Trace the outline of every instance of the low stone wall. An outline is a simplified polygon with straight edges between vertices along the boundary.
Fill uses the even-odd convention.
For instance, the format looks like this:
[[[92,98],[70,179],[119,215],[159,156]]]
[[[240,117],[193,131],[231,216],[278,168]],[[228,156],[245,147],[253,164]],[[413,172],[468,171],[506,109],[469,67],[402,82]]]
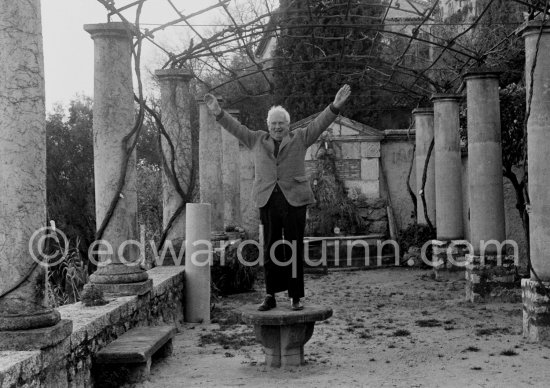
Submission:
[[[153,291],[143,296],[121,297],[113,300],[104,306],[86,307],[79,303],[63,306],[58,309],[63,319],[73,320],[73,333],[67,339],[57,346],[39,351],[20,351],[0,352],[0,388],[31,387],[93,387],[94,383],[91,371],[93,354],[133,327],[167,323],[174,324],[179,330],[184,318],[184,267],[158,267],[148,271],[150,277],[153,281]]]

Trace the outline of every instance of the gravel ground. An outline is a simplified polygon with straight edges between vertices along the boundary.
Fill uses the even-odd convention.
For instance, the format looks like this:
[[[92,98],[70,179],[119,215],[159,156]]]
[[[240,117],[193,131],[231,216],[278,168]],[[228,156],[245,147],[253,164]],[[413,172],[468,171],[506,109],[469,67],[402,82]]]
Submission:
[[[221,298],[216,303],[212,317],[213,323],[206,325],[186,324],[175,339],[174,355],[154,364],[150,378],[138,387],[369,387],[550,387],[550,349],[542,345],[527,343],[522,337],[522,303],[472,304],[464,301],[464,281],[460,273],[443,273],[441,281],[433,281],[430,271],[398,268],[352,272],[332,272],[327,275],[306,275],[306,303],[319,304],[333,307],[334,315],[329,320],[317,323],[312,339],[305,345],[306,365],[289,369],[272,369],[265,365],[261,346],[256,344],[252,328],[239,322],[235,309],[244,304],[260,302],[263,295],[261,283],[257,287],[258,291]],[[278,303],[288,303],[286,298],[278,296]]]

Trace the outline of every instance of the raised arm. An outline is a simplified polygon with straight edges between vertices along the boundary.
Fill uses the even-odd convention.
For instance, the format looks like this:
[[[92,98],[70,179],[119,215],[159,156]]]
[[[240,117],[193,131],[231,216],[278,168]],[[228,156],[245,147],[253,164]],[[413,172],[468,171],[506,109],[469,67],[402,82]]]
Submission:
[[[221,109],[216,97],[210,94],[205,94],[204,100],[210,113],[216,116],[216,120],[230,133],[242,142],[247,147],[251,149],[256,139],[256,132],[252,131],[230,115]]]
[[[344,105],[351,93],[351,89],[349,85],[345,83],[336,94],[332,103],[308,125],[304,131],[304,142],[307,147],[311,146],[336,118],[338,115],[340,110]]]

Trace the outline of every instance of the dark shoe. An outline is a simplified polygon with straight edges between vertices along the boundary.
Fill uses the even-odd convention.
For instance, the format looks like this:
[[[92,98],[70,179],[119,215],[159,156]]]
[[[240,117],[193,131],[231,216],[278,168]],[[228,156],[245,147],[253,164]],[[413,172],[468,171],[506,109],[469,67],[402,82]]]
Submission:
[[[291,302],[291,309],[295,311],[302,310],[304,309],[304,307],[301,303],[299,298],[295,299],[292,299]]]
[[[258,306],[258,310],[261,311],[267,311],[276,307],[276,300],[274,296],[272,295],[267,295],[264,299],[264,301]]]

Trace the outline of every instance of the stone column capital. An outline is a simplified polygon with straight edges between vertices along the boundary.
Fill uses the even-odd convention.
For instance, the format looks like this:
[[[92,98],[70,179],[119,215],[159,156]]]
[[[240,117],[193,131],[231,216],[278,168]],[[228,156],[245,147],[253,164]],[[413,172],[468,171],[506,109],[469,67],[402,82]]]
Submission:
[[[463,96],[456,94],[438,93],[434,93],[430,99],[431,101],[436,102],[457,102],[461,100]]]
[[[543,20],[532,20],[525,23],[517,29],[517,35],[524,38],[530,35],[537,34],[541,31],[542,26],[542,33],[550,33],[550,24],[542,21]]]
[[[87,24],[83,26],[84,30],[90,34],[92,39],[101,38],[111,38],[132,39],[135,34],[128,25],[122,22],[111,22],[107,23]]]
[[[412,111],[412,114],[415,115],[429,115],[433,116],[434,115],[434,111],[432,107],[426,107],[422,108],[417,108]]]
[[[185,69],[160,69],[155,71],[155,76],[161,81],[166,81],[168,82],[173,80],[176,81],[181,80],[185,82],[189,82],[193,78],[193,74],[189,70]]]
[[[469,71],[463,75],[463,80],[466,81],[477,79],[494,79],[498,80],[502,72],[497,70],[476,70],[472,71]]]

